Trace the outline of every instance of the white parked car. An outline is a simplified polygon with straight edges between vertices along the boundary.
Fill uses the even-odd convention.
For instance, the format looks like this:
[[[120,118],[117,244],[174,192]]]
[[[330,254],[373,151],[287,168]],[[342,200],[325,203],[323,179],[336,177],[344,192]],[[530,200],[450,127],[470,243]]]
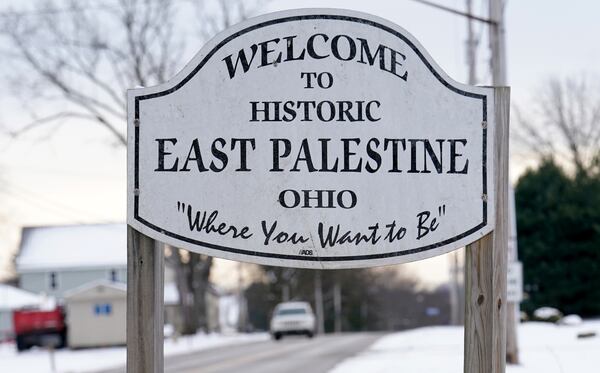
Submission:
[[[285,335],[305,335],[312,339],[315,329],[315,317],[309,303],[305,302],[285,302],[277,305],[274,310],[270,325],[270,333],[275,340],[279,340]]]

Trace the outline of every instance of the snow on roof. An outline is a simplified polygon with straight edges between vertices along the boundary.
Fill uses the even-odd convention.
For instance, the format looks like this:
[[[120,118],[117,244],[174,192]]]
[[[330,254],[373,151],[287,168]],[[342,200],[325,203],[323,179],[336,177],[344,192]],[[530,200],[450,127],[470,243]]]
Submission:
[[[43,301],[43,297],[33,293],[8,285],[0,284],[0,310],[11,310],[18,309],[24,307],[40,305]]]
[[[75,296],[86,292],[92,289],[99,287],[103,287],[116,290],[120,292],[126,293],[127,289],[127,284],[118,282],[113,282],[106,280],[95,280],[90,282],[89,282],[72,289],[68,290],[64,295],[65,299],[74,297]]]
[[[19,254],[16,261],[17,273],[48,270],[111,267],[119,267],[126,266],[127,260],[127,229],[125,224],[96,224],[92,225],[78,225],[62,226],[28,227],[23,229]]]
[[[310,307],[310,305],[308,302],[298,301],[292,301],[288,302],[284,302],[280,303],[275,307],[279,309],[284,308],[286,309],[291,308],[299,308]]]
[[[110,288],[118,291],[127,292],[127,284],[118,282],[113,282],[106,280],[95,280],[79,286],[64,293],[64,298],[71,298],[78,295],[86,292],[89,290],[100,286]],[[175,305],[179,303],[179,293],[176,284],[171,282],[165,284],[164,289],[164,304],[171,305]]]

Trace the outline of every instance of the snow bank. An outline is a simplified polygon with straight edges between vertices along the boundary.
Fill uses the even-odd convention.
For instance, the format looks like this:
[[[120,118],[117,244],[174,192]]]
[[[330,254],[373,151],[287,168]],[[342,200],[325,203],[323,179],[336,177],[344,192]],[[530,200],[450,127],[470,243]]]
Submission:
[[[430,327],[387,335],[379,340],[367,350],[337,365],[330,373],[395,373],[399,372],[412,373],[429,373],[433,372],[456,373],[463,373],[463,329],[459,327]],[[518,331],[519,337],[521,366],[508,366],[507,373],[596,373],[600,364],[600,321],[589,321],[577,326],[559,326],[547,323],[526,323],[521,325]],[[577,339],[578,332],[596,331],[597,337]]]
[[[56,350],[55,355],[57,373],[74,373],[93,372],[126,365],[126,347],[115,347],[113,348],[106,348],[75,350]],[[202,334],[186,337],[180,337],[177,341],[171,340],[165,341],[165,356],[169,356],[201,350],[214,347],[257,341],[268,340],[269,336],[265,333],[259,334],[242,334],[225,336],[217,334]],[[34,349],[18,354],[13,343],[0,344],[0,372],[24,372],[51,373],[49,352],[42,349]]]
[[[37,306],[41,304],[43,300],[42,296],[8,285],[0,284],[0,311],[7,310],[14,310],[22,307],[33,306]]]
[[[33,227],[24,228],[22,237],[20,253],[16,260],[17,272],[22,272],[52,269],[73,269],[107,267],[113,266],[125,267],[127,263],[127,226],[123,224],[92,224],[88,225]]]

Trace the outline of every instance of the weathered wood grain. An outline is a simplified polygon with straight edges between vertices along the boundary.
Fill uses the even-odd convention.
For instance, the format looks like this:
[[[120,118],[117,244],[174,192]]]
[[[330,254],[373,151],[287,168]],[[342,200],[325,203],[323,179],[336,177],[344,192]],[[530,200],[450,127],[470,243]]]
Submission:
[[[128,226],[128,256],[127,279],[127,373],[154,373],[163,372],[163,335],[164,313],[163,309],[164,259],[163,244],[148,237]]]
[[[493,132],[495,144],[494,162],[495,168],[495,185],[496,221],[494,231],[466,248],[465,278],[466,294],[465,320],[464,373],[504,373],[506,353],[506,288],[507,266],[507,246],[509,225],[508,210],[508,152],[510,89],[506,87],[494,87],[495,128],[490,128]]]
[[[514,302],[509,302],[507,305],[507,324],[506,363],[515,365],[519,363],[519,350],[518,343],[517,328],[519,321],[519,304]]]

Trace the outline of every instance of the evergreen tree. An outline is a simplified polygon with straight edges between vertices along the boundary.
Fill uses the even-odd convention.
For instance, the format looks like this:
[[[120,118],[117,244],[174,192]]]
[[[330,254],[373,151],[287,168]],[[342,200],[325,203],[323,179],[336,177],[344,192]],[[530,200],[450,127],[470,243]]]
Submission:
[[[600,175],[581,172],[570,178],[551,158],[542,162],[538,169],[526,172],[519,180],[516,187],[516,202],[519,254],[524,266],[524,289],[528,296],[522,306],[529,313],[541,306],[551,306],[559,308],[564,313],[575,313],[585,316],[600,316]]]

